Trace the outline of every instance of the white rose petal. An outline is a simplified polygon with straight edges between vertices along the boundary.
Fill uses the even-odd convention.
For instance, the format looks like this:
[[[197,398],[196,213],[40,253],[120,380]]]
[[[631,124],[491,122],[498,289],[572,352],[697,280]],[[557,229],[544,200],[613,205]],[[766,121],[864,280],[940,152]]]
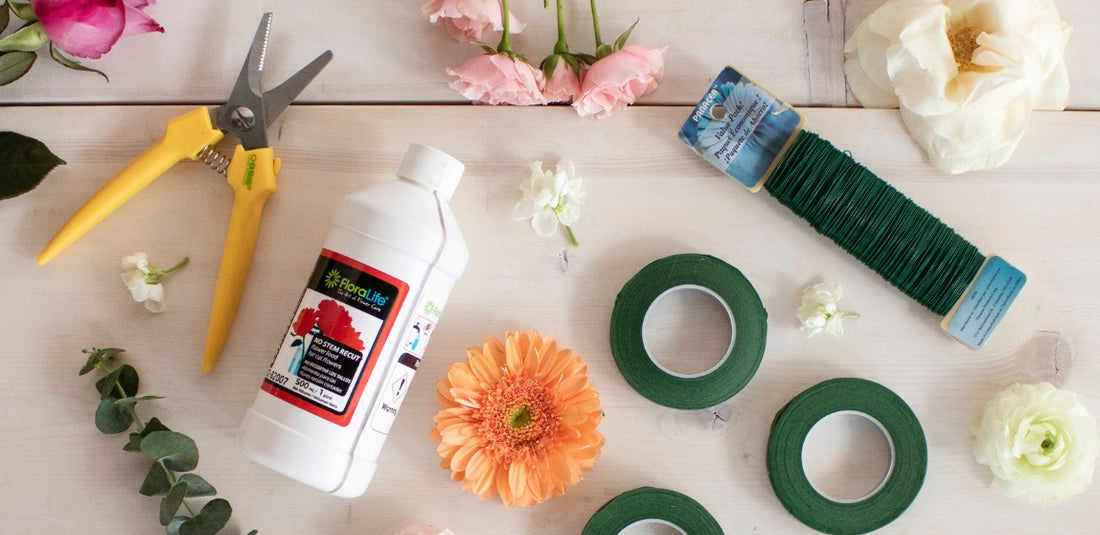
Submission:
[[[1007,495],[1037,502],[1050,502],[1062,500],[1086,490],[1092,480],[1096,461],[1100,454],[1100,437],[1095,419],[1071,391],[1061,390],[1048,383],[1033,385],[1017,383],[998,393],[977,416],[971,428],[973,454],[979,463],[989,466],[995,476],[995,485]]]
[[[889,0],[861,23],[845,46],[845,70],[850,90],[865,107],[900,107],[904,123],[938,169],[951,173],[998,167],[1010,158],[1029,121],[1032,109],[1059,110],[1067,105],[1069,84],[1062,53],[1072,30],[1061,18],[1051,0]]]

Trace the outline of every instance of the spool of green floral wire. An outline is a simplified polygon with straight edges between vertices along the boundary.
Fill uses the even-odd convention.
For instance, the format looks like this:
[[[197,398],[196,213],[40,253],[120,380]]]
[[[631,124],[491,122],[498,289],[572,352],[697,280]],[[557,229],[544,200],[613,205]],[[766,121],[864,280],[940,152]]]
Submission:
[[[821,233],[835,242],[907,295],[942,317],[947,315],[966,290],[984,263],[985,257],[979,250],[948,226],[844,153],[812,132],[800,131],[790,148],[780,160],[764,185],[768,192]]]
[[[842,151],[810,131],[802,130],[803,119],[798,113],[729,66],[722,71],[679,132],[680,138],[711,163],[755,192],[763,188],[786,207],[917,302],[944,318],[943,328],[961,342],[975,349],[983,346],[1027,280],[1023,273],[998,257],[985,255],[958,233]]]
[[[671,490],[649,487],[641,487],[621,494],[608,502],[597,511],[585,526],[581,535],[616,535],[635,524],[654,523],[670,525],[686,535],[724,535],[723,531],[711,514],[700,503],[685,495]]]

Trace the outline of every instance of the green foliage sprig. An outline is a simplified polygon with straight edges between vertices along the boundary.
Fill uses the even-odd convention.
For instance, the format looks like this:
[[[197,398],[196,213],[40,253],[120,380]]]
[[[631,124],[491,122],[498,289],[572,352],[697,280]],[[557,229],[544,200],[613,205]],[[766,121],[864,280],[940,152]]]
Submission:
[[[116,365],[117,358],[124,350],[116,348],[92,349],[82,350],[88,357],[79,374],[84,375],[97,369],[104,374],[94,385],[101,398],[95,412],[95,425],[103,434],[118,434],[134,428],[123,450],[139,454],[153,461],[138,492],[146,496],[162,496],[159,515],[160,524],[165,527],[167,535],[215,535],[227,524],[232,512],[229,502],[220,498],[210,499],[197,513],[188,499],[216,496],[216,488],[192,471],[198,466],[199,454],[195,441],[184,434],[172,431],[155,416],[144,423],[137,415],[136,407],[139,403],[162,398],[155,396],[138,396],[139,377],[136,369],[128,364]],[[188,514],[179,515],[182,506]],[[253,530],[247,535],[255,535],[258,530]]]

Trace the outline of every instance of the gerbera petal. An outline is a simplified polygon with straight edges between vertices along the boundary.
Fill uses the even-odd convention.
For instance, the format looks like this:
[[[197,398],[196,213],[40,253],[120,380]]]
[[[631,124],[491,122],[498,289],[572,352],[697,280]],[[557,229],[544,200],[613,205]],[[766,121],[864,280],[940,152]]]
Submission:
[[[516,495],[521,495],[525,493],[527,489],[527,481],[528,471],[525,463],[519,462],[513,462],[508,470],[508,485],[511,491]]]
[[[483,384],[491,384],[499,380],[500,374],[500,368],[493,358],[482,354],[475,354],[471,353],[469,358],[470,368],[478,380]]]

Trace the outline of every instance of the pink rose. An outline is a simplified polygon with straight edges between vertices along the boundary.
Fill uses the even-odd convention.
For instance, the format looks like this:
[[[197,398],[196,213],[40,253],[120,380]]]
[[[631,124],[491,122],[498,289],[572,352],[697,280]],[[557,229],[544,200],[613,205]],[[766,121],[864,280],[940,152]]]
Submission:
[[[148,6],[154,4],[154,0],[32,0],[32,8],[42,24],[44,33],[59,49],[74,56],[96,59],[107,53],[121,37],[148,32],[164,32],[164,28],[142,11]]]
[[[557,59],[557,64],[546,85],[544,92],[547,102],[559,102],[570,103],[581,93],[581,77],[565,59]]]
[[[586,117],[604,118],[634,102],[657,87],[663,74],[664,57],[667,48],[655,48],[633,45],[629,45],[595,62],[585,73],[580,95],[572,104],[579,116]]]
[[[495,105],[499,104],[528,105],[546,104],[547,101],[541,90],[546,84],[544,73],[524,61],[501,54],[483,54],[472,59],[456,69],[447,69],[447,74],[460,77],[450,83],[451,87],[470,100]]]
[[[503,30],[502,17],[502,9],[500,0],[434,0],[421,7],[422,14],[426,15],[431,23],[438,23],[444,27],[452,38],[460,42],[481,41],[484,33],[491,31],[499,31]],[[509,19],[509,33],[520,33],[526,25],[510,14]]]

